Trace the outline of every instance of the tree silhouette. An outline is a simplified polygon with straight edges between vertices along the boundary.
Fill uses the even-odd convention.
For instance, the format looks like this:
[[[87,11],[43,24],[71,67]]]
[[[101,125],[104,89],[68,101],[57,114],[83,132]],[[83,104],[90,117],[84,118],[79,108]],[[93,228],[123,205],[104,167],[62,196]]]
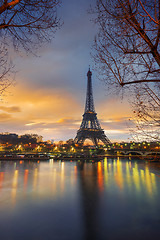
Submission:
[[[13,65],[10,61],[8,52],[19,51],[25,50],[28,54],[29,52],[33,53],[46,41],[50,41],[54,35],[56,30],[60,27],[60,20],[57,16],[57,9],[60,4],[60,0],[11,0],[5,0],[0,2],[0,37],[1,41],[0,50],[0,94],[11,84],[12,80],[8,74],[11,73],[11,69],[13,69]]]
[[[159,75],[160,71],[160,48],[159,44],[160,40],[160,1],[158,0],[151,1],[147,0],[97,0],[96,8],[94,10],[96,24],[99,26],[99,33],[95,39],[94,48],[96,50],[94,56],[95,62],[103,79],[109,87],[122,86],[120,87],[128,86],[130,91],[134,89],[135,99],[133,106],[137,117],[141,116],[138,120],[143,126],[143,120],[145,117],[145,127],[147,122],[149,125],[152,117],[152,126],[157,126],[157,116],[155,119],[155,110],[152,115],[152,111],[156,106],[156,111],[159,111],[160,101],[159,95],[160,79]],[[144,111],[146,104],[150,112],[148,115],[146,110]],[[140,97],[144,98],[145,95],[146,101],[141,101]],[[140,110],[137,106],[141,105]],[[150,99],[152,99],[152,104],[150,100]]]

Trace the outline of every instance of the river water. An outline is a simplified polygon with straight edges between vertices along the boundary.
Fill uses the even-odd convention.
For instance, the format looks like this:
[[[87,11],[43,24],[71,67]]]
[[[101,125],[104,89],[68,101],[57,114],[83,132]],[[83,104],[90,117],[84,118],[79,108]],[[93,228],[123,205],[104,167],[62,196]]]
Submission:
[[[64,162],[51,160],[47,162],[0,162],[0,238],[3,240],[62,240],[120,240],[131,239],[142,240],[159,239],[160,227],[160,164],[142,161],[116,158],[114,159],[105,158],[104,161],[96,163]]]

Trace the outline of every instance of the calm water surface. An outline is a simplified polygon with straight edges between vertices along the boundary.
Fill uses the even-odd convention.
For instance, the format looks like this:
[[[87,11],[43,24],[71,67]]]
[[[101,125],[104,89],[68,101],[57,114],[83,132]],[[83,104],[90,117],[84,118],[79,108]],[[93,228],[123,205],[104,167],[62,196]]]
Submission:
[[[160,227],[160,163],[153,163],[136,161],[132,161],[125,159],[106,159],[103,162],[94,163],[58,162],[51,161],[38,163],[32,162],[0,162],[0,238],[3,240],[51,240],[88,240],[92,239],[100,240],[143,239],[147,240],[154,239],[159,239]]]

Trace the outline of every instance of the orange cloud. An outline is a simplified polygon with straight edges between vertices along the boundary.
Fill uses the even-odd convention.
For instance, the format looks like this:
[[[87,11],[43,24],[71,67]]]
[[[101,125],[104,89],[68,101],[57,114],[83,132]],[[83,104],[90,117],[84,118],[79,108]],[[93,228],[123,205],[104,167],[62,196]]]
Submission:
[[[107,99],[107,97],[104,101],[97,104],[98,108],[96,108],[98,113],[99,117],[100,118],[104,119],[106,121],[111,119],[114,120],[118,121],[119,118],[121,122],[121,118],[124,118],[133,116],[133,114],[129,103],[127,102],[129,101],[123,100],[122,102],[118,99],[114,99],[115,97],[114,95],[113,98]]]
[[[21,109],[17,106],[12,106],[8,107],[4,106],[0,106],[0,110],[11,113],[20,112],[21,112]]]
[[[29,133],[36,133],[42,135],[46,139],[64,140],[75,137],[76,133],[80,126],[82,120],[82,116],[84,109],[81,102],[79,102],[76,95],[70,93],[65,89],[52,88],[38,89],[34,89],[24,84],[19,84],[15,87],[11,89],[12,95],[9,95],[6,97],[7,103],[1,103],[0,110],[5,111],[12,114],[2,113],[1,122],[1,131],[15,132],[20,134]],[[116,101],[111,100],[113,99],[107,100],[106,99],[99,104],[95,104],[98,115],[97,116],[100,121],[101,127],[105,130],[107,135],[111,140],[114,139],[121,138],[129,132],[127,127],[126,122],[131,115],[127,102],[123,104]],[[84,103],[85,105],[85,98]]]
[[[79,104],[75,97],[63,89],[40,89],[34,90],[28,87],[21,85],[22,86],[18,85],[14,88],[12,88],[12,96],[7,96],[7,100],[8,104],[13,103],[11,104],[15,104],[17,108],[10,108],[4,105],[0,107],[0,109],[14,113],[14,110],[17,110],[14,115],[15,119],[18,115],[18,119],[28,121],[28,123],[33,122],[42,122],[42,121],[46,122],[59,121],[59,119],[69,119],[70,117],[73,113],[73,108],[75,113],[78,117],[79,113],[78,114],[79,110],[80,109]]]
[[[12,118],[11,114],[3,113],[1,113],[0,116],[0,122],[2,122],[10,120]]]

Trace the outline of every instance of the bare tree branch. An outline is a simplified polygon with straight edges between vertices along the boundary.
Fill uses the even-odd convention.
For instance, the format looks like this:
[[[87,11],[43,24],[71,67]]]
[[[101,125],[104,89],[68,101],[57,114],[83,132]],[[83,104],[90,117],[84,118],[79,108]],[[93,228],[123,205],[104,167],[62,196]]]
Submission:
[[[121,86],[133,84],[139,83],[143,83],[154,82],[160,82],[160,79],[151,79],[147,80],[145,79],[141,79],[141,80],[126,82],[124,82],[120,83]]]
[[[160,0],[156,0],[152,1],[148,0],[97,0],[96,6],[92,11],[95,17],[95,22],[99,28],[99,32],[94,43],[94,51],[93,55],[97,69],[98,69],[99,75],[111,89],[118,86],[128,86],[130,91],[133,89],[134,98],[138,100],[133,104],[137,119],[140,118],[139,123],[146,123],[140,125],[146,128],[147,124],[153,127],[155,123],[157,131],[157,124],[159,124],[160,98],[160,49],[159,42],[160,44]],[[140,109],[141,114],[138,113]],[[142,119],[142,114],[143,116],[143,122]]]
[[[25,50],[28,54],[29,52],[33,53],[46,41],[50,41],[53,37],[56,31],[61,25],[60,20],[57,16],[57,9],[60,5],[60,0],[5,0],[0,2],[0,26],[1,50],[0,61],[0,94],[9,86],[12,81],[8,80],[11,78],[10,74],[13,70],[13,66],[10,60],[8,52],[9,48],[15,51],[21,51]]]

